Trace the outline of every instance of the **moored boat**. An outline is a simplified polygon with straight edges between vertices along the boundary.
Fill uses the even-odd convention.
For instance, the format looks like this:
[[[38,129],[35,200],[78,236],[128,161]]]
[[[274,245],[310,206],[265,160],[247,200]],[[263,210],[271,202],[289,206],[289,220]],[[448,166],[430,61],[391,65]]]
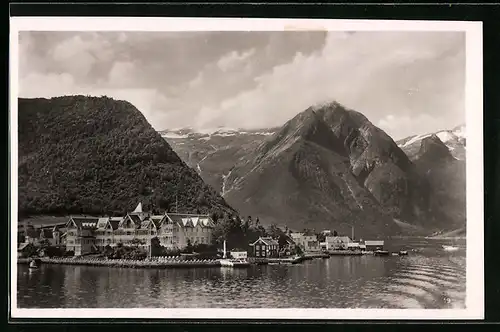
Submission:
[[[402,250],[398,252],[399,256],[403,256],[408,255],[408,251]]]
[[[247,261],[242,259],[221,259],[220,262],[221,266],[226,267],[247,267],[251,264]]]
[[[459,248],[455,246],[447,245],[442,245],[443,249],[446,251],[457,251]]]
[[[374,250],[374,255],[379,256],[388,256],[389,254],[389,252],[384,250],[376,250],[375,252]]]

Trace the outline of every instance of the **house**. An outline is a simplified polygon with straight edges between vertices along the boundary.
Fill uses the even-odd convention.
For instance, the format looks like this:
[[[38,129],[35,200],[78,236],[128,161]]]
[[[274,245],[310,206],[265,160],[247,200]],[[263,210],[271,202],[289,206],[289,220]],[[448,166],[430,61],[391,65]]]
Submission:
[[[25,227],[24,235],[24,239],[23,243],[30,244],[37,246],[42,243],[47,241],[49,246],[55,246],[60,245],[62,240],[61,237],[60,225],[56,225],[53,227],[48,228],[46,227],[35,228],[31,226],[26,228]]]
[[[292,239],[302,250],[307,251],[319,251],[320,249],[318,240],[316,235],[311,234],[299,233],[291,233],[290,236]]]
[[[365,249],[367,251],[383,250],[384,246],[384,241],[382,240],[373,240],[369,241],[364,241]]]
[[[96,244],[96,238],[94,231],[97,227],[99,219],[100,218],[83,216],[71,216],[66,225],[66,251],[73,251],[75,256],[78,256],[98,251]]]
[[[325,238],[326,246],[326,250],[333,250],[346,249],[348,248],[348,244],[352,242],[352,240],[347,236],[328,236]]]
[[[248,255],[247,251],[236,249],[234,249],[230,251],[230,256],[235,259],[247,259]]]
[[[259,258],[274,257],[278,257],[279,245],[278,241],[270,237],[259,237],[255,242],[250,244],[253,248],[253,253],[255,257]]]

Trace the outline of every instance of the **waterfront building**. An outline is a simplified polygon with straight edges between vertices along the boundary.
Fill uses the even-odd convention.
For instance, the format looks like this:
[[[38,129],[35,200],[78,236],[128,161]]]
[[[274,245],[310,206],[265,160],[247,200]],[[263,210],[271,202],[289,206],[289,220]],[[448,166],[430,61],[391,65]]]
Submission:
[[[211,243],[214,224],[208,215],[168,213],[161,215],[155,215],[142,211],[142,206],[140,202],[136,209],[122,217],[84,217],[72,216],[66,225],[67,231],[66,247],[68,251],[74,251],[76,256],[99,251],[108,246],[114,247],[119,244],[138,246],[150,251],[151,239],[158,237],[160,244],[168,249],[182,249],[190,243],[194,245]]]
[[[270,237],[259,237],[255,242],[250,244],[253,248],[253,253],[255,257],[259,258],[274,257],[278,257],[279,245],[278,241]]]
[[[383,250],[384,248],[384,241],[382,240],[366,240],[368,241],[364,241],[365,249],[367,251]]]
[[[316,235],[311,234],[299,233],[291,233],[290,235],[291,239],[296,243],[294,244],[298,245],[302,250],[307,251],[319,251],[320,249],[319,243]]]
[[[51,246],[56,246],[62,244],[62,235],[58,225],[53,226],[55,227],[47,228],[42,227],[38,228],[30,227],[25,229],[24,236],[24,242],[21,244],[32,244],[37,246],[41,243],[46,241]]]
[[[234,250],[234,249],[230,251],[230,253],[231,257],[235,259],[247,259],[248,255],[247,251],[239,250]]]
[[[348,244],[352,242],[352,240],[347,236],[328,236],[325,238],[326,246],[326,250],[333,250],[346,249],[348,248]]]

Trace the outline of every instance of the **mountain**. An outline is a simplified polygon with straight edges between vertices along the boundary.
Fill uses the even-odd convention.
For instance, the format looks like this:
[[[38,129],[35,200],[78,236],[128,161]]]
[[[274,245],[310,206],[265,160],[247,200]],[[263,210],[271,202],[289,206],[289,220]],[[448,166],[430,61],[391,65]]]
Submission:
[[[225,188],[225,179],[235,165],[240,161],[246,158],[247,154],[260,144],[265,138],[273,134],[278,128],[270,128],[250,130],[246,129],[218,128],[202,130],[195,130],[191,128],[182,128],[180,129],[166,130],[160,131],[161,136],[168,142],[183,161],[192,168],[196,170],[206,183],[210,185],[219,193],[224,194]]]
[[[417,168],[391,138],[360,113],[346,108],[335,102],[309,108],[289,121],[273,135],[267,138],[251,151],[246,151],[228,176],[224,196],[229,203],[245,215],[257,215],[264,222],[281,224],[286,222],[291,228],[300,229],[305,228],[351,230],[345,223],[353,224],[362,234],[375,235],[399,233],[400,227],[394,219],[409,222],[415,227],[434,227],[428,225],[427,219],[429,185]]]
[[[130,103],[105,97],[66,96],[49,99],[18,99],[19,139],[18,149],[19,157],[19,211],[21,218],[35,215],[64,215],[72,213],[101,214],[122,214],[134,208],[139,200],[146,209],[173,210],[177,201],[180,212],[224,213],[234,211],[219,194],[203,181],[196,171],[186,165],[159,134],[154,130],[141,113]]]
[[[406,153],[411,160],[414,160],[420,149],[422,140],[435,134],[447,147],[455,158],[461,160],[465,160],[466,150],[465,125],[460,125],[450,130],[443,130],[435,133],[431,133],[420,135],[413,135],[397,141],[398,146]]]
[[[445,231],[462,229],[465,233],[466,207],[466,165],[465,160],[458,159],[452,155],[452,151],[448,147],[435,133],[422,139],[418,153],[414,157],[414,163],[421,174],[423,174],[429,183],[430,190],[428,199],[429,201],[429,220],[434,223],[438,223],[446,225]]]

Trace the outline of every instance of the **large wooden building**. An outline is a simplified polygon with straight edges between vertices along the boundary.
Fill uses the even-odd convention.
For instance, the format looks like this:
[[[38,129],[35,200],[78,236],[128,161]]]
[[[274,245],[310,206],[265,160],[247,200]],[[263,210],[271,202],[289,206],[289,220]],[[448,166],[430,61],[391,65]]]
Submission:
[[[168,213],[160,215],[154,215],[143,211],[140,202],[136,209],[123,217],[87,217],[71,216],[66,225],[67,230],[66,237],[66,249],[74,252],[76,256],[98,251],[107,246],[115,246],[120,243],[124,245],[137,245],[149,250],[153,238],[157,237],[162,245],[169,249],[184,249],[190,243],[194,245],[211,243],[214,223],[208,215]]]

